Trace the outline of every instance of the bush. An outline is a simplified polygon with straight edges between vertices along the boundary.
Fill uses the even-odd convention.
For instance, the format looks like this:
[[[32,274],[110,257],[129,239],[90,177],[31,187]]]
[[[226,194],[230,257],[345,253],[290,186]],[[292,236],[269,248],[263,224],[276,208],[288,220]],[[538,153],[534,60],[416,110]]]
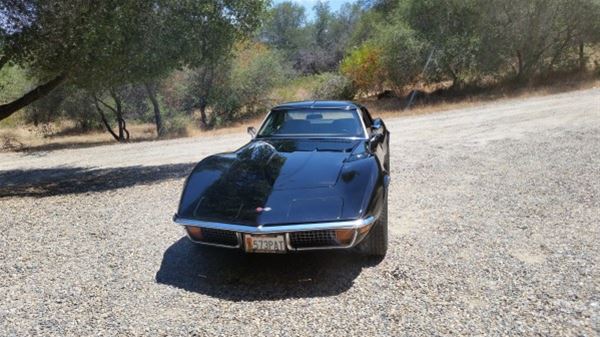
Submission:
[[[37,127],[37,126],[57,121],[60,119],[61,111],[61,105],[67,94],[66,90],[63,88],[58,88],[46,96],[34,102],[25,108],[24,111],[23,119],[26,123],[31,124]]]
[[[282,55],[259,44],[251,46],[240,53],[234,63],[232,74],[232,88],[238,98],[238,102],[243,108],[239,117],[249,116],[264,112],[273,101],[269,95],[275,87],[284,83],[291,76],[292,72],[291,67],[284,62]]]
[[[377,32],[373,42],[377,49],[380,50],[380,65],[385,69],[384,76],[386,83],[398,93],[400,93],[406,85],[414,83],[418,78],[422,71],[426,60],[425,45],[416,36],[415,32],[405,25],[401,23],[384,27]]]
[[[362,93],[367,94],[373,90],[377,91],[381,90],[384,80],[385,70],[381,62],[381,50],[377,47],[367,42],[353,51],[342,61],[340,69],[341,73],[351,80],[356,89]]]
[[[312,94],[315,99],[321,99],[326,100],[330,99],[337,100],[335,99],[344,100],[352,100],[356,94],[356,90],[351,80],[344,76],[330,73],[325,73],[320,76],[320,84],[314,89]]]
[[[101,120],[97,112],[92,99],[88,93],[82,90],[69,90],[69,92],[64,99],[61,104],[62,115],[66,118],[75,122],[77,127],[82,131],[97,130],[103,127]]]
[[[33,85],[26,74],[26,70],[20,67],[8,64],[0,68],[0,104],[7,103],[22,96],[26,92],[31,89],[32,85]]]
[[[184,114],[175,114],[164,119],[163,128],[164,136],[171,137],[182,137],[188,135],[188,125],[192,125],[192,121],[190,117]]]

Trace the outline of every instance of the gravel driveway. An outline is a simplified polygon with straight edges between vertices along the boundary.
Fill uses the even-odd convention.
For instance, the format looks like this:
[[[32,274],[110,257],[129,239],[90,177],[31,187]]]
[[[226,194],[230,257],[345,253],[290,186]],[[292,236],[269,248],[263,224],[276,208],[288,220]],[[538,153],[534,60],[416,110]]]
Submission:
[[[392,181],[390,200],[391,247],[388,255],[380,264],[346,252],[332,252],[277,256],[240,254],[211,248],[194,249],[177,226],[171,223],[183,181],[193,163],[211,153],[235,149],[248,140],[246,135],[175,140],[23,154],[0,153],[0,336],[50,335],[61,336],[103,335],[108,336],[156,335],[242,336],[575,335],[596,336],[600,334],[600,88],[555,95],[494,102],[476,107],[435,114],[386,120],[392,134]]]

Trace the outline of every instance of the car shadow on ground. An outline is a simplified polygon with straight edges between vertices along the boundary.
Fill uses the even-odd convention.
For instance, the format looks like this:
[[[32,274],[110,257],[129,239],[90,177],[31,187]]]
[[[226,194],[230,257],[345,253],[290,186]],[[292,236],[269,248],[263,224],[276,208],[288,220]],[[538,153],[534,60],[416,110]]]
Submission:
[[[352,287],[355,279],[361,272],[363,268],[377,265],[382,260],[373,260],[352,251],[340,250],[317,251],[287,254],[246,254],[241,251],[196,245],[184,237],[176,242],[165,251],[160,268],[156,275],[156,283],[168,285],[222,299],[234,301],[251,301],[334,296],[344,292]]]
[[[196,163],[185,163],[183,164],[172,164],[152,166],[136,166],[94,169],[83,167],[66,167],[43,169],[35,169],[0,171],[0,197],[43,197],[57,195],[104,191],[139,185],[150,184],[169,179],[178,179],[187,176]]]

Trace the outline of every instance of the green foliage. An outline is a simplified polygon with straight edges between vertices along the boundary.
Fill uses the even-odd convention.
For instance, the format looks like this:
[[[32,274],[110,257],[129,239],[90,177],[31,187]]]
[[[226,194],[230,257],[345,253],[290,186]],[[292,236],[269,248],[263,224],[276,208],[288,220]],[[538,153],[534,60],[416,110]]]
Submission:
[[[28,78],[24,69],[18,66],[12,65],[6,65],[0,69],[0,103],[3,103],[11,101],[17,98],[31,86],[31,82]]]
[[[265,21],[261,29],[261,37],[270,45],[280,50],[289,55],[291,55],[308,42],[304,27],[306,20],[304,7],[291,1],[285,1],[273,6],[269,11]]]
[[[260,33],[261,40],[270,46],[283,52],[287,62],[293,65],[300,74],[318,74],[324,72],[336,71],[340,61],[344,56],[349,46],[354,28],[362,12],[361,6],[346,4],[337,12],[332,11],[327,2],[317,2],[313,9],[315,14],[313,20],[308,21],[303,7],[291,2],[283,2],[272,7]]]
[[[356,94],[356,90],[351,80],[344,76],[332,73],[325,73],[318,76],[319,77],[320,84],[315,88],[312,94],[314,99],[329,100],[352,100]]]
[[[176,113],[178,114],[173,114],[166,119],[164,126],[164,136],[171,137],[182,137],[188,135],[188,126],[192,124],[192,120],[190,116],[180,113]]]
[[[283,55],[259,43],[250,43],[239,47],[234,57],[216,61],[209,67],[204,67],[191,70],[188,79],[188,90],[183,100],[187,110],[202,109],[210,110],[210,116],[206,116],[206,125],[211,126],[218,126],[243,118],[265,112],[273,101],[270,94],[276,87],[283,84],[292,74],[291,67],[285,63]]]
[[[235,96],[237,96],[246,113],[250,115],[258,113],[264,112],[272,102],[269,96],[270,92],[277,86],[284,83],[292,73],[291,69],[285,64],[282,56],[277,52],[259,45],[242,51],[234,64],[232,75],[233,91]]]
[[[385,70],[381,61],[382,50],[373,44],[365,43],[360,47],[352,51],[342,62],[340,69],[341,73],[350,79],[359,92],[366,94],[372,91],[376,91],[381,89],[383,85],[385,77]]]
[[[23,120],[27,123],[37,126],[50,123],[51,122],[59,120],[61,112],[61,104],[66,95],[65,90],[57,90],[27,107],[23,116]]]
[[[584,49],[600,41],[600,0],[559,0],[555,1],[539,0],[500,0],[496,1],[474,0],[411,0],[393,1],[381,0],[373,2],[371,8],[361,19],[354,33],[353,42],[358,45],[368,43],[378,47],[381,53],[381,62],[386,71],[386,84],[397,88],[421,80],[436,82],[450,80],[459,87],[468,83],[475,83],[485,76],[499,80],[509,76],[522,80],[563,69],[584,69],[587,61]],[[424,65],[427,53],[435,49],[433,60],[423,79],[418,76],[420,68]]]
[[[102,128],[102,125],[94,106],[91,96],[85,91],[74,88],[70,88],[70,90],[66,90],[66,94],[60,105],[60,115],[61,117],[75,122],[78,129],[82,131],[94,130],[98,130]]]
[[[94,89],[156,79],[183,65],[194,65],[206,55],[219,54],[228,48],[241,34],[250,32],[258,25],[260,14],[265,4],[263,0],[248,0],[221,2],[176,1],[164,0],[142,1],[130,0],[120,1],[52,0],[41,0],[33,2],[26,0],[9,0],[9,4],[0,7],[7,14],[8,23],[0,29],[5,41],[4,52],[13,62],[28,66],[37,77],[46,78],[64,72],[72,82],[84,87]],[[10,27],[15,27],[13,32],[8,31]]]
[[[322,84],[322,75],[303,75],[292,77],[284,83],[275,87],[271,94],[275,104],[279,103],[309,99],[313,98],[313,94],[317,87]]]
[[[543,73],[563,68],[569,69],[575,63],[583,63],[586,56],[579,53],[579,47],[600,42],[600,26],[598,18],[600,14],[600,0],[568,0],[546,1],[538,0],[532,1],[520,0],[516,1],[500,0],[492,3],[482,2],[482,28],[481,35],[485,44],[490,44],[494,46],[494,52],[483,53],[482,59],[488,58],[495,61],[486,68],[496,72],[504,67],[510,67],[516,79],[524,80],[536,74]]]
[[[113,107],[117,105],[112,93],[118,97],[123,119],[150,122],[156,119],[145,84],[149,84],[163,113],[165,133],[183,136],[199,111],[202,127],[215,127],[262,113],[271,105],[281,101],[303,99],[352,99],[356,93],[370,95],[389,88],[401,93],[417,85],[451,80],[457,89],[484,81],[516,80],[523,81],[553,73],[579,71],[598,61],[597,51],[600,41],[600,0],[445,0],[371,0],[343,6],[339,11],[333,11],[326,2],[317,2],[310,16],[301,5],[289,1],[273,5],[263,17],[266,0],[203,1],[137,0],[111,1],[57,0],[3,0],[0,7],[0,105],[13,101],[28,91],[60,74],[67,74],[67,83],[28,107],[22,117],[25,122],[38,124],[69,118],[83,131],[102,125],[93,101],[94,96]],[[117,113],[105,106],[104,111],[110,123],[116,123]],[[423,68],[432,49],[433,57],[425,73]]]
[[[376,49],[381,50],[380,59],[380,63],[386,84],[394,89],[398,92],[401,92],[405,86],[415,82],[420,74],[426,61],[426,44],[419,39],[414,31],[401,22],[397,24],[381,27],[373,39],[373,43]]]
[[[434,80],[446,76],[451,78],[455,84],[459,84],[477,68],[477,54],[482,47],[480,23],[481,17],[479,0],[450,0],[446,1],[422,0],[410,0],[398,9],[396,16],[404,19],[422,40],[426,41],[431,48],[435,48],[435,61],[433,69],[429,74],[434,76]],[[420,57],[421,64],[426,63]]]

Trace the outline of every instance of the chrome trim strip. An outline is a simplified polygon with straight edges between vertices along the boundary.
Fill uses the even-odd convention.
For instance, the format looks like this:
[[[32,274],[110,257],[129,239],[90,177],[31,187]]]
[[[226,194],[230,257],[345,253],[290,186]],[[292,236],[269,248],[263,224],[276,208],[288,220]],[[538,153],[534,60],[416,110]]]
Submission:
[[[324,222],[296,224],[273,226],[261,226],[255,227],[242,225],[222,223],[212,222],[190,219],[182,218],[175,214],[173,218],[174,222],[180,225],[187,226],[203,227],[207,228],[225,230],[249,234],[271,234],[291,232],[334,229],[359,229],[374,223],[377,217],[371,216],[361,219],[345,221]]]
[[[362,109],[359,107],[357,107],[356,110],[357,114],[362,126],[365,138],[365,139],[369,139],[370,137],[365,123],[362,115]]]

